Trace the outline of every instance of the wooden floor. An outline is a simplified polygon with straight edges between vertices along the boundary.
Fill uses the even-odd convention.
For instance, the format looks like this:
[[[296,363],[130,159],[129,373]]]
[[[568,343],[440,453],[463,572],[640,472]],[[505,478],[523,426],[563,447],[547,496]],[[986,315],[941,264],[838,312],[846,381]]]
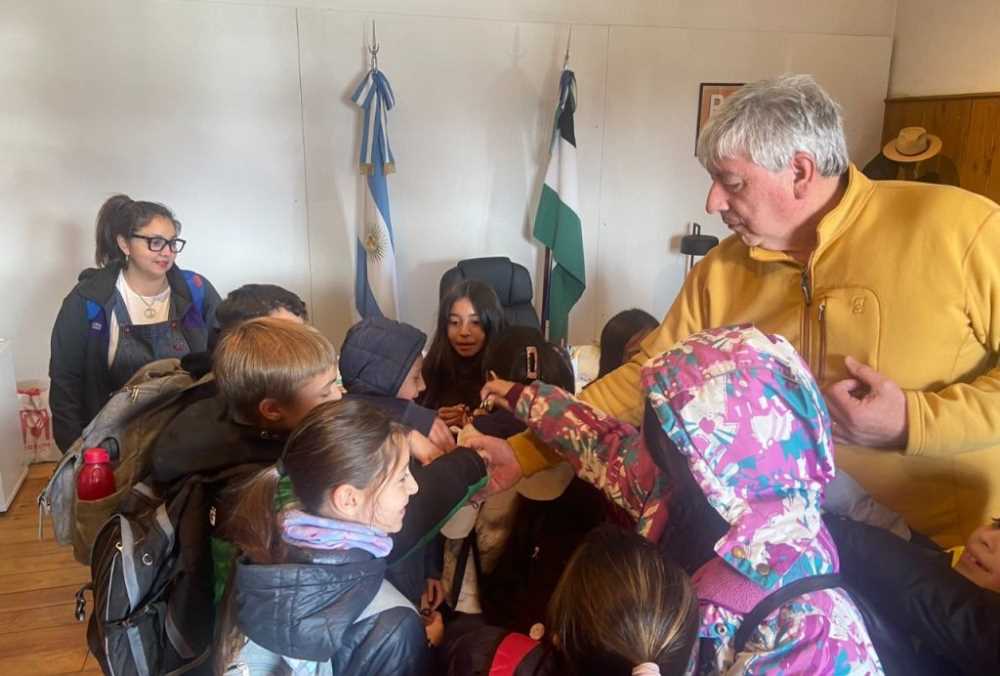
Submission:
[[[73,616],[75,591],[89,580],[89,569],[74,560],[71,546],[60,546],[53,540],[50,524],[46,522],[44,541],[38,541],[36,498],[54,468],[53,464],[32,465],[29,474],[9,510],[0,514],[0,674],[6,676],[68,674],[100,675],[101,670],[87,649],[85,637],[86,622],[78,623]]]

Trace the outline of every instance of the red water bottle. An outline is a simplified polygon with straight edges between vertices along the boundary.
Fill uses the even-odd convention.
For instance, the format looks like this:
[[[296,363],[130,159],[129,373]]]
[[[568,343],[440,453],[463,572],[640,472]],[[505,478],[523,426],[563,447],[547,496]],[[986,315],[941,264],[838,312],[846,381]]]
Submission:
[[[98,500],[112,495],[115,491],[115,480],[112,468],[109,461],[109,454],[104,448],[88,448],[83,452],[84,466],[77,477],[77,494],[79,500]]]

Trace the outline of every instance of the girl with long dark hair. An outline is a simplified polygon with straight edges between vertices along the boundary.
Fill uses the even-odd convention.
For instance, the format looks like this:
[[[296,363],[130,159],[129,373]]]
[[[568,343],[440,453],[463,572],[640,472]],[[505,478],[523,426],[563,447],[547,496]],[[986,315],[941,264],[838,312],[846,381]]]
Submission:
[[[503,312],[497,295],[488,284],[475,280],[467,280],[454,287],[442,297],[439,307],[436,331],[423,365],[423,378],[427,388],[420,401],[426,407],[436,409],[444,422],[450,426],[462,427],[468,420],[470,412],[480,403],[479,391],[485,381],[482,371],[482,358],[488,342],[504,328]]]

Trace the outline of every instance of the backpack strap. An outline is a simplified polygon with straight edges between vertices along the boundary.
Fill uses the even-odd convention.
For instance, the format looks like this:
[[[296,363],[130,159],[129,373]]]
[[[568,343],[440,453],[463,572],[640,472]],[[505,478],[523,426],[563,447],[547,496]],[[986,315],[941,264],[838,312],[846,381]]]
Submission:
[[[417,611],[413,604],[387,580],[383,579],[379,588],[376,594],[356,619],[355,623],[359,622],[396,607],[402,607],[411,609],[416,613]]]
[[[477,533],[474,527],[463,540],[456,561],[452,583],[450,605],[452,609],[457,609],[464,582],[469,555],[472,555],[476,583],[484,579],[480,558]]]
[[[827,574],[800,578],[768,595],[756,604],[751,611],[744,616],[734,638],[735,654],[742,652],[751,634],[761,623],[770,614],[790,600],[811,592],[840,587],[845,587],[845,583],[839,574]]]
[[[192,302],[202,320],[205,321],[205,292],[204,281],[200,275],[192,271],[182,270],[182,273],[192,298]]]
[[[85,310],[87,326],[87,330],[101,334],[108,332],[109,330],[105,308],[101,304],[94,300],[89,298],[85,300]]]
[[[528,654],[539,645],[538,641],[519,633],[513,632],[506,635],[496,650],[487,676],[514,676],[517,668]]]

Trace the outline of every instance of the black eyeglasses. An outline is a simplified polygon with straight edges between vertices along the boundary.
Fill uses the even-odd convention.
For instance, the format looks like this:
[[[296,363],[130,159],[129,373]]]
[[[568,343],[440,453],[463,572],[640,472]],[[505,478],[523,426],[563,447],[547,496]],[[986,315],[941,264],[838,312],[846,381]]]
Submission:
[[[186,244],[186,240],[178,238],[174,238],[169,240],[160,236],[146,236],[133,233],[131,237],[145,240],[150,251],[155,252],[161,252],[167,245],[175,255],[181,252]]]

